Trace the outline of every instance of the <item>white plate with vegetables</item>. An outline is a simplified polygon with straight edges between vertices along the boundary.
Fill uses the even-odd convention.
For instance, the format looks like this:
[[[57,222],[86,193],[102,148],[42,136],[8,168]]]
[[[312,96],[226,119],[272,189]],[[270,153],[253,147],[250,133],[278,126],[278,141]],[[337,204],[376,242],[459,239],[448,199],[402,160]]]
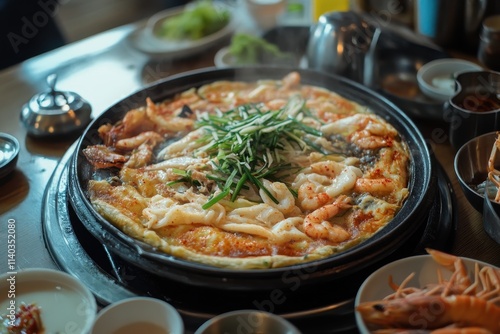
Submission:
[[[162,11],[151,17],[146,24],[132,32],[127,38],[128,43],[134,48],[152,57],[173,58],[178,58],[197,54],[228,39],[234,33],[233,12],[231,7],[218,2],[204,1],[195,1],[188,5]]]

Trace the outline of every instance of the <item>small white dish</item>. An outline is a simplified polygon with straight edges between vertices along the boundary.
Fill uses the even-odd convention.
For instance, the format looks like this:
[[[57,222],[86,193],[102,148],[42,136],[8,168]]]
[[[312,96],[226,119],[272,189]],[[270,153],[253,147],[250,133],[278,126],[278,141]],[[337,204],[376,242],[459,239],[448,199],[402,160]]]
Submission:
[[[417,72],[417,81],[420,89],[424,94],[433,99],[438,101],[445,102],[454,95],[456,89],[455,84],[455,79],[458,74],[465,72],[478,71],[482,69],[482,67],[472,62],[460,59],[448,58],[431,61],[423,65]]]
[[[214,59],[214,63],[217,68],[224,68],[240,66],[242,65],[238,65],[234,56],[232,56],[229,50],[229,47],[223,47],[215,54]]]
[[[244,2],[246,9],[259,29],[263,31],[269,30],[277,25],[278,19],[281,14],[285,12],[286,6],[286,0],[244,0]]]
[[[232,333],[262,333],[285,334],[300,334],[301,332],[291,323],[287,320],[277,315],[263,311],[253,310],[238,310],[221,314],[207,321],[195,331],[195,334],[209,334]]]
[[[226,26],[212,34],[197,40],[185,40],[177,41],[164,39],[154,35],[154,30],[162,21],[180,14],[185,10],[185,6],[178,7],[159,12],[151,17],[144,26],[140,27],[127,36],[126,40],[129,44],[133,48],[154,58],[168,58],[172,59],[185,57],[200,53],[211,47],[217,45],[230,38],[235,29],[234,17],[230,7],[219,4],[217,5],[229,11],[231,18],[229,22]]]
[[[365,302],[381,300],[388,295],[394,292],[389,285],[389,277],[392,276],[394,283],[399,284],[405,280],[411,273],[415,272],[415,276],[408,282],[407,286],[422,287],[429,283],[438,283],[438,270],[444,279],[449,279],[453,273],[435,262],[430,255],[419,255],[398,260],[390,263],[380,268],[371,274],[363,283],[360,287],[355,298],[355,307]],[[484,262],[462,257],[462,259],[471,277],[474,270],[475,262],[482,266],[492,266]],[[355,310],[356,323],[361,334],[369,334],[370,331],[362,318],[360,313]]]
[[[178,311],[171,305],[166,302],[159,299],[147,297],[131,297],[109,305],[102,309],[98,314],[92,328],[91,334],[115,334],[138,333],[161,334],[184,334],[184,323]]]
[[[46,333],[89,333],[96,315],[97,307],[95,299],[90,290],[74,277],[61,271],[37,268],[24,270],[13,273],[9,272],[0,276],[0,291],[5,292],[0,297],[0,312],[3,316],[8,311],[7,317],[11,315],[14,310],[19,310],[19,306],[23,303],[27,305],[34,304],[41,309],[40,314],[41,321]]]

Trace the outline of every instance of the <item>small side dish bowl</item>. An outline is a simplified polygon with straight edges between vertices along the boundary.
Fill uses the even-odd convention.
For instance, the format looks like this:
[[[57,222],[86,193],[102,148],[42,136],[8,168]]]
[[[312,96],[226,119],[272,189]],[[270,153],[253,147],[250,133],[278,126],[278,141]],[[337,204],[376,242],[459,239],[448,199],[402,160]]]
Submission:
[[[255,310],[239,310],[221,314],[207,321],[200,327],[196,330],[195,334],[209,334],[232,333],[262,333],[285,334],[300,334],[300,331],[291,323],[287,320],[279,316],[267,312]]]
[[[491,132],[476,137],[465,143],[457,152],[454,159],[454,169],[461,188],[470,204],[479,212],[483,212],[484,190],[481,186],[486,181],[488,173],[488,162],[494,144],[496,139],[496,132]]]
[[[464,144],[468,141],[480,135],[490,132],[500,130],[500,73],[489,71],[475,71],[461,73],[456,77],[457,91],[447,104],[444,112],[445,118],[449,123],[449,136],[451,145],[456,149],[460,148]]]
[[[237,62],[234,56],[231,55],[229,47],[224,47],[217,51],[217,52],[214,57],[214,63],[217,68],[226,68],[238,66]]]
[[[297,67],[305,66],[305,53],[309,36],[309,28],[298,26],[281,26],[269,30],[261,36],[247,33],[237,33],[232,36],[230,45],[222,48],[215,54],[214,62],[217,68],[224,68],[240,66],[271,65]]]
[[[431,61],[423,65],[417,72],[417,81],[420,89],[424,94],[433,99],[438,101],[445,102],[452,96],[454,95],[456,89],[455,84],[455,79],[458,74],[465,72],[475,71],[479,71],[483,68],[481,66],[469,61],[459,59],[445,58]]]
[[[394,292],[389,285],[389,277],[392,277],[393,282],[398,285],[402,283],[410,274],[415,273],[415,275],[407,282],[406,286],[421,288],[428,284],[434,284],[439,282],[439,273],[444,280],[449,280],[453,273],[437,263],[430,255],[420,255],[406,258],[392,262],[380,268],[371,274],[361,285],[355,298],[355,305],[356,309],[362,303],[381,300]],[[363,319],[360,312],[356,310],[355,313],[356,323],[361,334],[366,334],[371,333],[369,327]],[[484,262],[462,257],[463,262],[469,275],[474,272],[476,262],[481,266],[492,266]]]
[[[5,317],[11,321],[22,304],[31,305],[40,309],[40,319],[45,333],[89,333],[93,323],[97,309],[95,298],[89,289],[74,277],[61,271],[48,269],[37,268],[35,269],[27,269],[16,272],[8,272],[0,276],[0,291],[4,292],[0,298],[0,313],[8,312]]]
[[[162,300],[149,297],[131,297],[109,305],[102,309],[98,314],[92,329],[91,334],[128,333],[153,333],[184,334],[184,323],[178,311],[170,304]]]
[[[12,172],[15,168],[17,164],[18,157],[20,149],[20,145],[18,141],[15,137],[5,133],[0,133],[0,179],[6,176]]]
[[[270,29],[276,26],[278,19],[279,15],[285,11],[286,7],[286,0],[244,0],[245,6],[248,12],[254,21],[258,28],[265,31]]]
[[[488,163],[492,157],[491,153],[498,137],[498,132],[495,131],[478,136],[469,141],[460,148],[455,156],[454,167],[459,183],[466,198],[477,211],[483,214],[483,225],[486,233],[494,240],[500,244],[500,204],[494,200],[497,193],[497,188],[488,178]],[[496,170],[500,170],[500,152],[499,148],[495,148],[497,151],[492,160],[493,165]]]

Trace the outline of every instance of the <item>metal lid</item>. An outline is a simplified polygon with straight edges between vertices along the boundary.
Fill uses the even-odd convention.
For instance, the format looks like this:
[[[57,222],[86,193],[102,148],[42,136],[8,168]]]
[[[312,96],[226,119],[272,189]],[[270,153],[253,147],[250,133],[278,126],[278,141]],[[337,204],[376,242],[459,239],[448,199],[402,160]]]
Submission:
[[[66,113],[70,109],[78,109],[81,105],[81,97],[75,93],[69,92],[56,91],[55,86],[57,78],[56,74],[52,74],[47,77],[47,82],[50,88],[50,91],[37,94],[31,98],[27,106],[32,112],[43,114],[51,114]]]
[[[28,131],[29,135],[40,136],[51,136],[71,133],[86,126],[90,122],[91,106],[81,96],[76,93],[67,91],[57,91],[55,88],[57,77],[54,73],[47,77],[47,83],[49,87],[49,91],[34,95],[22,108],[21,119]]]

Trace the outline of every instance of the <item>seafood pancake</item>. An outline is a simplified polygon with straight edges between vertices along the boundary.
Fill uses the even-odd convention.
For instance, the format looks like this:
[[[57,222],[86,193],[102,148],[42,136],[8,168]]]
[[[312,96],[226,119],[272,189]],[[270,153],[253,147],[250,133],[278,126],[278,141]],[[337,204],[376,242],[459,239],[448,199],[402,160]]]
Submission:
[[[114,171],[113,178],[89,180],[88,196],[96,211],[129,236],[150,244],[159,250],[177,257],[218,267],[244,269],[281,267],[323,258],[350,248],[371,237],[392,220],[408,196],[409,156],[407,146],[393,126],[367,108],[324,88],[302,84],[298,73],[292,72],[281,80],[264,80],[252,82],[218,81],[183,92],[163,101],[154,102],[148,98],[144,106],[128,111],[120,122],[101,126],[99,133],[103,143],[85,148],[83,152],[94,168]]]

